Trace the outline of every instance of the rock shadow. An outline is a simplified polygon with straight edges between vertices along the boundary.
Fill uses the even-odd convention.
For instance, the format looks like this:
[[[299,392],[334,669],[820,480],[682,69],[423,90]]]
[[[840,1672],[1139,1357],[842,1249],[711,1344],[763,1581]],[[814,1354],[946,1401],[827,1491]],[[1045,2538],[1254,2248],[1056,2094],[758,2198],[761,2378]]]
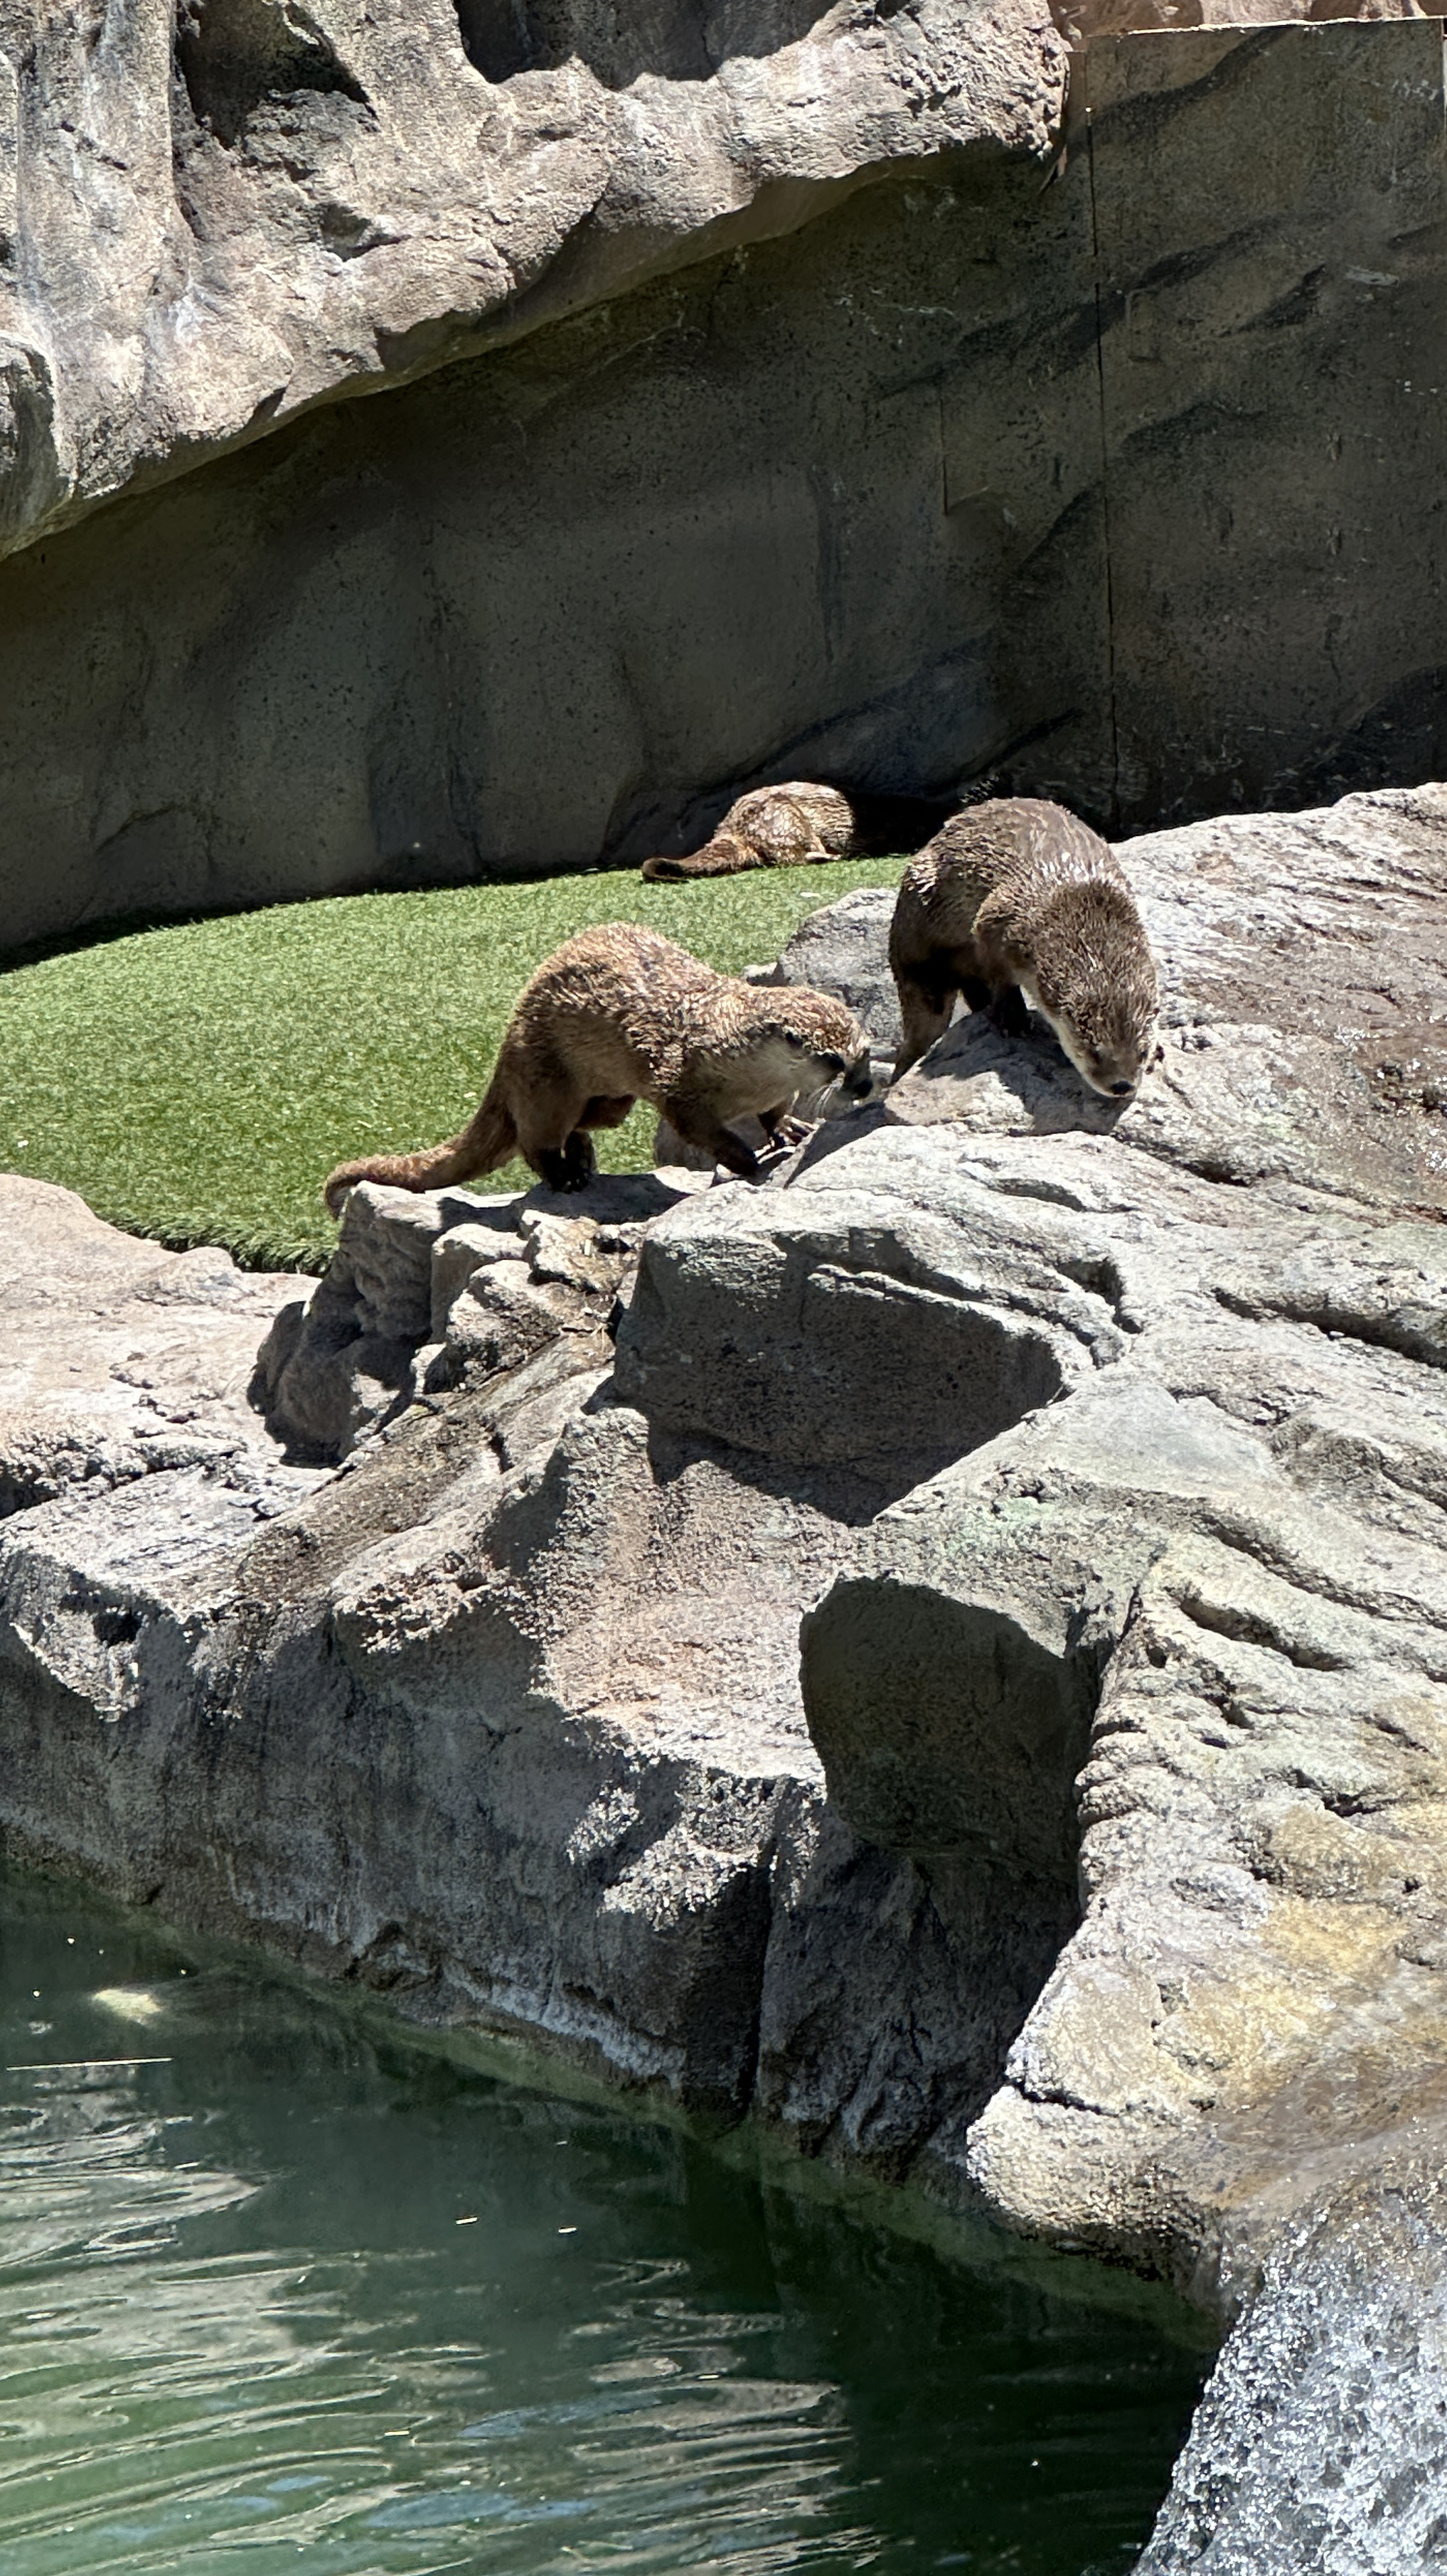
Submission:
[[[839,2151],[896,2180],[929,2155],[958,2174],[964,2134],[1002,2080],[1007,2054],[1079,1921],[1076,1777],[1085,1759],[1100,1683],[1099,1656],[1069,1631],[1050,1639],[993,1605],[946,1597],[930,1586],[843,1575],[802,1623],[801,1679],[809,1731],[825,1765],[829,1811],[797,1882],[786,1887],[771,1941],[760,2044],[759,2099],[808,2152]],[[846,1996],[839,1961],[851,1962]]]
[[[230,150],[243,140],[256,113],[308,93],[332,94],[367,108],[367,96],[314,21],[298,26],[276,0],[178,0],[175,40],[176,66],[196,120]]]
[[[831,0],[456,0],[459,29],[466,58],[488,83],[499,86],[522,72],[555,70],[573,59],[582,62],[604,87],[621,91],[646,74],[673,80],[708,80],[733,56],[767,56],[802,38],[827,14]],[[894,13],[887,5],[876,12],[881,18]]]
[[[914,1273],[909,1248],[880,1236],[866,1251],[841,1241],[842,1260],[811,1235],[780,1241],[758,1261],[759,1294],[740,1301],[728,1236],[711,1245],[696,1237],[647,1240],[630,1307],[619,1323],[614,1384],[620,1399],[645,1414],[652,1431],[712,1439],[802,1479],[849,1476],[884,1500],[896,1498],[1067,1392],[1072,1376],[1065,1343],[1051,1323],[986,1296],[955,1294]]]
[[[980,1129],[1010,1134],[1113,1133],[1134,1102],[1110,1100],[1092,1091],[1051,1035],[1033,1026],[1019,1035],[1001,1028],[989,1010],[965,1010],[920,1062],[893,1084],[884,1098],[884,1118],[890,1124],[925,1125],[961,1119]]]
[[[892,1460],[870,1472],[850,1463],[806,1468],[731,1445],[723,1439],[675,1431],[649,1423],[647,1449],[650,1475],[662,1495],[701,1465],[711,1466],[758,1504],[784,1503],[850,1529],[866,1529],[883,1511],[938,1470],[907,1459]],[[617,1400],[611,1385],[600,1390],[586,1409],[599,1412]]]

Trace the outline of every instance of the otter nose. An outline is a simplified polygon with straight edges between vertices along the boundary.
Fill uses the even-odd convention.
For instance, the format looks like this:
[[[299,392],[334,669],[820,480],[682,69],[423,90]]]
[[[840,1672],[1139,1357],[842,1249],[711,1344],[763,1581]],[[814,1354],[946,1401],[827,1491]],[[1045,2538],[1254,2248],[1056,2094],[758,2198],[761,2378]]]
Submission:
[[[1132,1096],[1136,1087],[1132,1081],[1122,1079],[1112,1083],[1110,1087],[1112,1096],[1119,1098],[1127,1098]]]
[[[844,1090],[856,1100],[864,1100],[869,1094],[873,1085],[873,1074],[870,1059],[866,1055],[859,1058],[844,1075]]]

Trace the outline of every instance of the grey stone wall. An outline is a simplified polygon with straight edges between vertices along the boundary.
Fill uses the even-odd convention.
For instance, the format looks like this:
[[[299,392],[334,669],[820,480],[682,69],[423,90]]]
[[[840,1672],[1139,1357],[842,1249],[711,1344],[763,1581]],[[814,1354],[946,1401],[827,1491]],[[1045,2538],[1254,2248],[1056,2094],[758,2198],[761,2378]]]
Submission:
[[[12,943],[115,914],[638,859],[702,834],[742,784],[801,772],[882,791],[952,797],[972,778],[1063,797],[1110,830],[1441,774],[1447,764],[1443,687],[1441,353],[1447,346],[1441,29],[1423,20],[1097,38],[1085,54],[1065,169],[1044,188],[1038,161],[992,149],[958,153],[876,182],[789,238],[753,244],[396,391],[323,409],[251,447],[41,541],[0,568],[0,941]]]
[[[1099,275],[1117,812],[1137,827],[1255,802],[1308,806],[1361,784],[1412,783],[1447,766],[1447,612],[1443,603],[1447,290],[1441,25],[1421,21],[1137,35],[1092,43],[1086,55]]]

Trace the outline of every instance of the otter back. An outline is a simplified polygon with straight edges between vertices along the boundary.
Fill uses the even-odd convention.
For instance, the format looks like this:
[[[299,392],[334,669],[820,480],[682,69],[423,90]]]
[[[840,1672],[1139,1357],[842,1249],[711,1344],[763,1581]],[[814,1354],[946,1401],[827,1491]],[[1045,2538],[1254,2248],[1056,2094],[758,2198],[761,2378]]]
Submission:
[[[894,1070],[897,1078],[944,1032],[960,995],[973,1007],[1013,1005],[1018,1026],[1022,998],[1048,1021],[1068,1057],[1094,1090],[1123,1101],[1133,1096],[1153,1049],[1159,1002],[1155,965],[1129,884],[1108,844],[1066,809],[1045,800],[997,798],[954,816],[911,863],[901,885],[890,933],[890,963],[899,992],[904,1036]]]

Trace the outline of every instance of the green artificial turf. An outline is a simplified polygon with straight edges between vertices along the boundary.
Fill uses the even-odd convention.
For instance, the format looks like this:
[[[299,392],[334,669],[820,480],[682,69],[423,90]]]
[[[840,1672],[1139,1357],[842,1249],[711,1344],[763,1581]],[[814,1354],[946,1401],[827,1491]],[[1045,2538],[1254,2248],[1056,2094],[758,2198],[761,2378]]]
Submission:
[[[897,882],[903,860],[856,861],[668,886],[620,872],[419,893],[330,899],[119,935],[0,973],[0,1165],[72,1187],[111,1222],[175,1246],[219,1242],[251,1266],[318,1268],[336,1240],[318,1194],[325,1175],[343,1157],[429,1145],[458,1131],[480,1100],[510,1008],[533,968],[573,930],[617,918],[647,923],[727,972],[773,957],[804,915],[849,890]],[[596,1138],[604,1168],[637,1169],[650,1162],[654,1112],[640,1106],[624,1127]],[[525,1185],[533,1176],[518,1162],[479,1185],[500,1190]]]

